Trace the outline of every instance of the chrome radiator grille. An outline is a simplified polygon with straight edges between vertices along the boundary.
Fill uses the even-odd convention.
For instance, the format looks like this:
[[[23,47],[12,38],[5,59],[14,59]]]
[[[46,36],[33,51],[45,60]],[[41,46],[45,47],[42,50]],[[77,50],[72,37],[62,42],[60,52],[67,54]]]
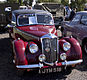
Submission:
[[[57,43],[57,38],[43,38],[42,41],[42,53],[45,54],[46,58],[46,62],[52,63],[53,62],[57,61],[58,57],[57,53],[58,49],[57,51],[58,47],[57,48],[58,44],[57,46],[58,41]],[[47,49],[47,50],[46,51],[46,49]]]

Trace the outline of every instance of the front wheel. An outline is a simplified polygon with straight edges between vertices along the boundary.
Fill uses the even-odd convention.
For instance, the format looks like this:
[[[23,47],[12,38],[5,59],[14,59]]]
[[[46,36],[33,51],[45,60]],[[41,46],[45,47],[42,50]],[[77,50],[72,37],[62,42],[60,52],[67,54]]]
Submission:
[[[63,73],[66,75],[70,74],[72,71],[73,67],[69,66],[67,66],[67,67],[63,69]]]
[[[24,70],[16,70],[17,77],[18,76],[23,76],[24,72]]]
[[[87,40],[84,42],[83,43],[82,48],[85,54],[87,55]]]

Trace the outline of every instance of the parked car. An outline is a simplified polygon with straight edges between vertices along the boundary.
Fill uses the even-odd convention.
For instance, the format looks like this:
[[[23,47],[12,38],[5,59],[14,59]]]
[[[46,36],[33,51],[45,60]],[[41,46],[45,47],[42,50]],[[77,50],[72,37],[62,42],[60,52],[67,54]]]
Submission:
[[[31,10],[27,9],[29,10],[16,10],[12,12],[12,20],[11,24],[6,25],[9,27],[9,34],[11,39],[13,51],[14,58],[13,62],[15,63],[16,67],[18,70],[18,72],[26,70],[30,70],[39,69],[39,73],[57,72],[62,70],[67,67],[67,68],[72,67],[76,65],[81,63],[83,61],[82,58],[82,53],[81,48],[77,40],[73,38],[69,37],[65,37],[60,39],[58,39],[57,32],[54,25],[54,21],[51,13],[50,13],[46,11],[40,10]]]
[[[19,6],[19,9],[28,9],[28,7],[26,6]]]
[[[86,54],[87,54],[87,11],[79,11],[81,12],[77,12],[73,19],[71,21],[65,22],[62,24],[63,31],[63,35],[69,36],[73,35],[72,36],[77,39],[82,46],[82,47]]]
[[[34,9],[43,10],[50,12],[53,16],[54,18],[54,22],[56,29],[59,29],[59,27],[64,19],[65,12],[64,9],[64,5],[56,3],[51,2],[47,3],[48,2],[44,3],[38,3],[34,5]]]

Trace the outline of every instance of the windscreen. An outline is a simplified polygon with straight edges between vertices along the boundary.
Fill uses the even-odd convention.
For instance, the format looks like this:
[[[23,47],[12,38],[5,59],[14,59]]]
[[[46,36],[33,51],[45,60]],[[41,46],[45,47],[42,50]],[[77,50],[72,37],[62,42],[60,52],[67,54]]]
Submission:
[[[53,20],[51,16],[49,15],[37,15],[37,20],[38,24],[42,24],[53,25]]]
[[[19,15],[18,18],[18,25],[20,26],[27,25],[36,24],[37,22],[36,23],[36,18],[34,14],[29,15],[23,14],[24,15]]]
[[[37,24],[44,25],[54,25],[54,22],[51,16],[49,15],[43,15],[45,14],[41,15],[29,14],[22,14],[24,15],[19,15],[18,18],[17,22],[19,26],[33,25]]]

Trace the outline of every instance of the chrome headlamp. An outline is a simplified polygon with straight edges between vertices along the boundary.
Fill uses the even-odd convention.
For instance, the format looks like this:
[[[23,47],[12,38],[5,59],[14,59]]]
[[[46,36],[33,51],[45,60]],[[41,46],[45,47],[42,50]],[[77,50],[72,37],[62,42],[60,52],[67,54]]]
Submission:
[[[38,50],[38,46],[35,44],[31,44],[29,47],[29,51],[32,53],[36,53]]]
[[[65,42],[63,45],[63,47],[64,51],[68,51],[71,47],[71,44],[69,42]]]
[[[66,56],[67,58],[66,53],[62,53],[61,55],[60,53],[60,59],[62,60],[66,60]]]
[[[44,62],[46,60],[46,56],[43,54],[42,53],[39,57],[39,61],[42,62]]]

